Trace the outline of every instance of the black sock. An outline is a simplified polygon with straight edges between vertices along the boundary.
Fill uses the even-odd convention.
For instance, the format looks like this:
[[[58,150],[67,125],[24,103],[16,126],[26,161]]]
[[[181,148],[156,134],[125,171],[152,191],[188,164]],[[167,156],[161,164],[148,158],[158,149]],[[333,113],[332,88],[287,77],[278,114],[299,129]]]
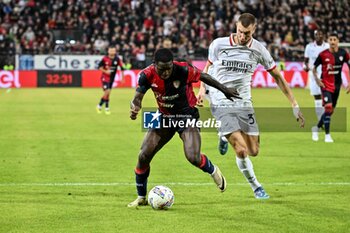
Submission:
[[[203,154],[201,154],[201,164],[199,168],[203,171],[208,173],[211,174],[214,172],[214,166],[208,158],[208,157]]]
[[[317,125],[318,128],[321,128],[323,125],[324,121],[325,113],[323,113]]]
[[[99,104],[100,107],[102,107],[105,101],[102,97]]]
[[[137,192],[138,196],[142,196],[146,197],[147,191],[147,180],[150,173],[150,168],[147,168],[147,169],[144,173],[138,174],[137,171],[135,171],[136,183]]]
[[[105,100],[105,107],[108,108],[109,108],[109,99],[107,100]]]
[[[325,115],[324,117],[325,133],[328,134],[330,133],[330,128],[331,114],[327,113],[323,114]]]

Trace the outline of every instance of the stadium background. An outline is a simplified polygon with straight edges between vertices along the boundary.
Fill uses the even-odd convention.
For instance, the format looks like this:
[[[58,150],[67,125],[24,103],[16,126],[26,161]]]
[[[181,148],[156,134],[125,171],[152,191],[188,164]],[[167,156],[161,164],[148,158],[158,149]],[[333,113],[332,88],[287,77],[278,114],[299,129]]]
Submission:
[[[110,44],[116,45],[118,54],[123,58],[126,69],[139,70],[150,64],[155,49],[163,46],[171,48],[176,57],[190,61],[202,69],[207,56],[207,49],[211,41],[217,37],[224,36],[235,30],[235,24],[241,12],[250,12],[257,16],[258,24],[254,37],[266,45],[281,69],[287,71],[287,80],[292,82],[292,86],[307,87],[307,79],[301,64],[305,45],[313,40],[313,31],[318,28],[327,33],[337,30],[341,42],[346,42],[350,35],[350,17],[347,9],[349,2],[344,0],[332,1],[280,1],[276,0],[262,1],[255,0],[239,1],[164,1],[109,1],[105,0],[89,1],[77,1],[71,0],[63,1],[5,0],[0,3],[0,67],[4,70],[66,70],[66,72],[46,73],[47,77],[40,72],[12,74],[1,72],[0,87],[18,87],[51,86],[69,86],[98,87],[99,72],[70,72],[74,70],[93,70]],[[256,74],[253,78],[253,86],[276,87],[265,71],[258,75],[258,79],[255,83]],[[136,72],[130,72],[125,87],[135,87]],[[344,76],[345,85],[349,78]],[[285,63],[300,62],[289,65]],[[298,79],[294,85],[294,78]]]
[[[304,48],[313,38],[313,31],[318,28],[322,29],[326,34],[337,29],[341,42],[346,42],[350,35],[350,18],[347,9],[349,2],[344,0],[332,1],[280,1],[276,0],[262,1],[255,0],[239,1],[169,1],[109,1],[105,0],[89,1],[77,1],[71,0],[63,1],[5,0],[0,3],[0,68],[6,71],[21,70],[16,74],[4,72],[0,74],[0,87],[18,87],[53,86],[59,87],[68,86],[98,87],[99,72],[91,72],[82,70],[94,70],[109,44],[116,45],[118,54],[122,57],[126,69],[137,71],[127,72],[125,87],[134,87],[138,71],[151,63],[154,50],[163,46],[171,48],[176,57],[191,61],[201,69],[207,57],[207,49],[211,41],[217,37],[224,36],[235,30],[235,24],[241,12],[250,12],[257,16],[258,26],[254,36],[265,45],[279,64],[280,70],[286,70],[287,80],[292,82],[292,87],[307,87],[307,76],[302,70]],[[262,70],[253,76],[253,86],[275,87],[271,78]],[[42,74],[41,70],[51,70],[56,72]],[[36,70],[30,73],[21,72],[25,70]],[[345,85],[349,78],[344,76]],[[117,81],[114,86],[119,86]],[[258,79],[254,82],[257,75]]]
[[[208,46],[214,38],[227,35],[235,30],[235,23],[241,12],[251,12],[258,17],[258,27],[254,37],[265,43],[292,87],[307,87],[307,75],[302,69],[304,46],[312,41],[313,29],[320,28],[327,34],[334,30],[338,31],[341,42],[349,42],[350,25],[349,0],[306,1],[300,0],[251,0],[175,1],[59,0],[38,1],[32,0],[1,0],[0,5],[0,88],[0,139],[0,232],[165,232],[296,232],[347,232],[350,226],[348,203],[349,191],[349,134],[345,132],[334,133],[335,144],[330,146],[323,143],[311,144],[310,133],[262,133],[261,153],[254,163],[258,175],[272,197],[268,202],[259,203],[253,199],[251,191],[237,170],[231,155],[220,157],[217,151],[217,138],[215,133],[202,133],[203,149],[222,169],[229,183],[228,190],[222,195],[216,192],[210,179],[195,171],[179,153],[180,140],[175,139],[157,155],[152,165],[150,185],[161,184],[169,185],[175,193],[175,206],[166,213],[155,213],[149,208],[129,210],[124,206],[135,197],[133,169],[143,134],[140,129],[140,121],[132,122],[128,119],[128,108],[134,89],[117,87],[135,87],[139,70],[150,63],[155,49],[164,46],[171,47],[178,58],[185,58],[200,68],[205,64]],[[112,116],[97,115],[94,108],[100,95],[100,73],[95,66],[111,43],[115,45],[126,66],[126,83],[120,84],[118,75],[111,96]],[[254,88],[253,93],[255,107],[289,107],[281,92],[276,89]],[[261,68],[254,75],[252,86],[257,87],[276,87],[271,77]],[[313,99],[304,88],[294,88],[294,92],[302,107],[313,107]],[[338,106],[349,109],[348,96],[342,91]],[[147,94],[143,106],[154,106],[153,96]],[[307,118],[307,128],[315,120]],[[343,75],[344,85],[350,78]],[[350,122],[348,109],[346,122]],[[78,88],[74,87],[99,87],[95,88]]]

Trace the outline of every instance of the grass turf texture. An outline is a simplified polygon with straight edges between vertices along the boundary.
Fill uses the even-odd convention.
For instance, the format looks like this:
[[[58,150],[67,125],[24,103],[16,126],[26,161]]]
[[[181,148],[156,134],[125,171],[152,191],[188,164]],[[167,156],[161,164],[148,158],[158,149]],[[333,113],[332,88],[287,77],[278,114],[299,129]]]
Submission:
[[[96,114],[95,107],[102,93],[100,89],[16,89],[9,92],[0,88],[0,232],[208,232],[347,232],[350,225],[349,197],[350,189],[349,171],[350,167],[350,133],[333,133],[334,144],[323,143],[324,134],[320,132],[320,142],[311,142],[311,133],[262,133],[260,155],[252,159],[257,177],[271,196],[271,200],[261,201],[254,199],[252,191],[236,167],[232,147],[226,156],[219,155],[217,148],[217,135],[212,132],[202,133],[202,149],[226,176],[228,187],[225,193],[220,193],[209,176],[187,162],[183,153],[181,141],[177,135],[157,154],[152,162],[149,189],[158,184],[168,185],[175,192],[175,204],[169,211],[154,211],[149,206],[131,210],[125,206],[136,197],[133,171],[144,134],[140,128],[141,120],[129,121],[129,103],[134,93],[133,89],[113,89],[111,98],[112,115]],[[255,107],[289,107],[288,101],[278,89],[253,89],[253,95]],[[293,89],[301,106],[313,107],[313,100],[307,90]],[[350,108],[349,96],[342,91],[338,106]],[[155,106],[155,100],[149,92],[144,98],[144,106]],[[314,119],[307,119],[306,127],[310,128],[314,123]],[[349,109],[347,122],[350,122]],[[289,124],[298,124],[293,121]]]

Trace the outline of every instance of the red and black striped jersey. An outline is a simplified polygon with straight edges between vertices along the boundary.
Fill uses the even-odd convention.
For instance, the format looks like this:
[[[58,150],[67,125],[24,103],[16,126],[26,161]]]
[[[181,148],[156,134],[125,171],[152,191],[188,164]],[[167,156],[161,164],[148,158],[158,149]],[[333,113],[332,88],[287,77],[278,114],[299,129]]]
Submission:
[[[121,59],[120,59],[117,54],[114,58],[114,59],[109,58],[111,57],[105,56],[103,57],[98,66],[98,68],[104,67],[103,68],[103,69],[112,71],[110,75],[103,73],[102,74],[101,78],[102,82],[111,82],[112,79],[113,81],[116,74],[118,66],[123,70],[123,65]]]
[[[328,91],[333,93],[334,92],[336,88],[340,88],[342,81],[341,75],[342,71],[342,67],[345,62],[349,65],[350,59],[349,60],[349,55],[344,49],[340,48],[337,52],[333,53],[328,49],[321,52],[315,61],[314,66],[315,67],[322,65],[322,69],[321,78],[325,86],[324,90]]]
[[[170,77],[165,80],[159,77],[156,71],[155,65],[153,64],[149,66],[140,72],[137,91],[145,94],[147,90],[151,88],[154,93],[160,112],[164,114],[187,114],[192,115],[198,112],[195,107],[197,99],[194,93],[192,83],[199,82],[201,71],[195,67],[185,62],[174,61],[173,71]]]

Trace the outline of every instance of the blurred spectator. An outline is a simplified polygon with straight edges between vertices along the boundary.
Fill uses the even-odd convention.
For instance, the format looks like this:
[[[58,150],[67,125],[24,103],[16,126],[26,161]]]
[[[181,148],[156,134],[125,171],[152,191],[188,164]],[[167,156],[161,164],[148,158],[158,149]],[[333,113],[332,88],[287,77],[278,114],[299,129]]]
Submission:
[[[26,41],[24,42],[27,43],[32,44],[36,38],[34,31],[33,32],[32,27],[29,26],[23,34],[22,36],[22,40]]]
[[[100,35],[98,35],[96,41],[95,39],[93,47],[96,52],[96,53],[101,54],[105,54],[107,50],[106,50],[109,44],[107,40],[106,40]]]
[[[153,61],[153,57],[155,50],[154,44],[151,42],[149,42],[147,46],[147,49],[145,53],[146,57],[146,62],[145,66],[146,66],[150,65]]]
[[[124,63],[123,64],[123,69],[126,70],[131,70],[132,66],[130,58],[126,58]]]
[[[141,45],[141,47],[137,47],[135,51],[136,64],[136,68],[142,69],[144,68],[146,64],[145,65],[146,59],[146,47],[145,45]]]
[[[154,27],[154,20],[152,19],[152,15],[150,15],[144,20],[143,25],[145,30],[152,30]]]
[[[162,43],[162,47],[165,48],[171,49],[172,47],[172,42],[169,38],[165,38]]]

